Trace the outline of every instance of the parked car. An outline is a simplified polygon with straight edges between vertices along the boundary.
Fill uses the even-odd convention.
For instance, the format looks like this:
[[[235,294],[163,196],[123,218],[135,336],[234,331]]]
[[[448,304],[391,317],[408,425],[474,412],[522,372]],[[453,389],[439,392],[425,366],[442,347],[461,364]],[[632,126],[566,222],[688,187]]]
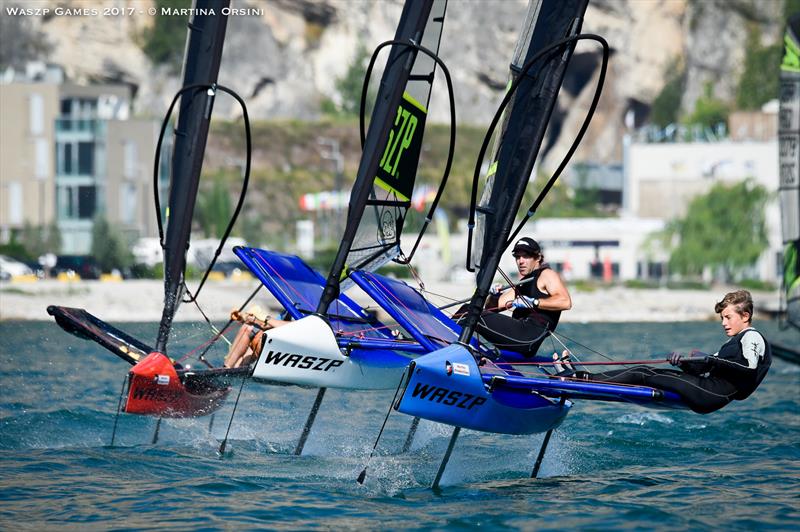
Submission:
[[[83,279],[98,279],[101,273],[101,269],[97,264],[94,257],[86,255],[61,255],[57,257],[56,265],[51,271],[51,275],[56,276],[63,272],[73,272],[79,275]]]
[[[6,256],[0,254],[0,280],[10,280],[13,276],[24,275],[28,275],[34,273],[30,267],[23,263]]]

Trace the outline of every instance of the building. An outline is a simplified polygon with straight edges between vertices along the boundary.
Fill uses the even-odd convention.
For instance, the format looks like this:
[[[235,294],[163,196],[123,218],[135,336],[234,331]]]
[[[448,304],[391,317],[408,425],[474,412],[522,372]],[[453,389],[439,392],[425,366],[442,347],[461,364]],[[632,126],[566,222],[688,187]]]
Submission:
[[[11,84],[0,83],[0,177],[0,242],[6,242],[10,239],[12,230],[21,229],[26,223],[35,226],[47,226],[55,219],[55,161],[54,156],[56,117],[59,111],[59,84],[51,78],[38,82],[15,83]]]
[[[685,215],[689,204],[695,196],[707,193],[715,183],[733,184],[750,178],[771,192],[777,191],[779,184],[779,166],[775,106],[766,106],[762,113],[741,113],[734,121],[736,134],[730,137],[688,142],[639,140],[626,139],[622,196],[623,207],[619,217],[588,219],[541,219],[532,221],[522,234],[532,236],[542,242],[546,259],[567,277],[582,279],[592,278],[609,280],[660,279],[670,275],[667,266],[669,255],[656,236],[669,221]],[[780,213],[777,199],[769,200],[765,214],[769,245],[748,276],[778,284],[782,270],[782,250]],[[592,186],[613,190],[616,183],[611,172],[602,174],[589,165],[585,180]],[[514,272],[513,262],[507,259],[500,265]]]
[[[90,252],[93,222],[98,217],[104,217],[124,230],[131,239],[156,236],[157,232],[153,202],[152,160],[160,126],[155,120],[130,118],[132,89],[125,85],[80,86],[65,82],[52,75],[36,82],[19,82],[17,76],[0,83],[0,113],[4,118],[0,125],[0,190],[0,240],[8,242],[12,231],[26,224],[41,226],[55,221],[61,233],[62,249],[57,251],[66,254],[86,254]],[[162,179],[167,181],[169,152],[162,154]]]

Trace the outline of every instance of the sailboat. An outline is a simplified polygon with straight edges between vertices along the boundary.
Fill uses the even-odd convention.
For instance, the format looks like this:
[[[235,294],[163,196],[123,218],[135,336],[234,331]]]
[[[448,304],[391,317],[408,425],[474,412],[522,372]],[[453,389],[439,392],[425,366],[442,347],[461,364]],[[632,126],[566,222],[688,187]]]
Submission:
[[[234,252],[284,307],[282,318],[291,320],[287,325],[265,332],[265,346],[253,369],[252,377],[256,382],[288,384],[320,388],[294,453],[301,453],[327,389],[382,389],[395,387],[411,357],[431,351],[430,347],[413,339],[399,338],[392,328],[380,322],[341,291],[354,282],[353,272],[368,274],[390,261],[405,263],[411,260],[423,233],[430,222],[447,180],[455,145],[455,114],[452,84],[447,68],[437,55],[447,6],[446,0],[408,1],[404,5],[394,39],[383,43],[376,48],[368,68],[368,78],[381,49],[390,47],[368,128],[364,134],[364,113],[368,79],[364,83],[361,106],[362,156],[351,193],[342,241],[326,278],[309,267],[299,257],[255,248],[235,248]],[[449,154],[438,191],[422,229],[407,256],[401,249],[401,236],[414,189],[431,89],[437,67],[445,74],[450,98],[451,130]]]
[[[470,221],[470,242],[475,241],[466,261],[468,269],[478,268],[476,289],[468,304],[468,313],[460,322],[462,327],[458,340],[429,354],[418,357],[410,363],[392,408],[405,414],[454,426],[449,444],[433,482],[434,487],[438,486],[461,429],[518,435],[546,433],[532,476],[536,476],[551,435],[570,411],[573,399],[619,401],[659,408],[687,408],[681,397],[674,393],[641,386],[630,386],[559,378],[544,371],[539,375],[515,369],[501,353],[488,359],[473,347],[474,332],[502,253],[513,241],[521,226],[511,232],[567,67],[577,40],[592,40],[603,46],[603,61],[594,100],[578,137],[559,168],[547,183],[526,215],[526,219],[532,216],[568,161],[586,129],[599,99],[608,61],[608,45],[601,36],[579,33],[589,0],[532,0],[511,64],[511,79],[507,93],[489,128],[476,165]],[[479,169],[494,128],[502,119],[502,128],[498,136],[480,202],[476,205]],[[544,360],[535,358],[528,362],[536,365]],[[510,362],[520,362],[519,357],[506,358]],[[363,483],[366,467],[358,478]]]
[[[59,324],[70,332],[96,341],[135,366],[130,372],[128,396],[123,412],[177,417],[203,415],[215,411],[229,392],[232,380],[251,377],[257,382],[321,387],[295,453],[301,452],[326,388],[371,389],[394,387],[411,357],[432,350],[433,344],[397,337],[395,333],[341,292],[349,272],[370,273],[390,260],[409,262],[425,229],[430,222],[448,177],[455,144],[455,114],[452,84],[446,67],[437,54],[446,8],[446,0],[406,1],[394,39],[378,46],[368,69],[371,73],[380,49],[390,47],[368,131],[364,134],[364,98],[369,80],[365,80],[362,102],[362,158],[351,196],[344,238],[327,280],[297,257],[255,248],[239,247],[233,250],[284,307],[282,318],[292,322],[265,334],[264,353],[253,367],[232,368],[186,369],[166,356],[166,342],[183,283],[184,257],[202,150],[192,151],[197,158],[191,183],[185,186],[191,195],[177,193],[174,184],[168,210],[177,223],[169,225],[165,247],[169,260],[165,269],[165,306],[155,349],[80,309],[49,307]],[[425,222],[408,255],[402,253],[400,241],[406,214],[410,207],[419,160],[430,92],[437,66],[441,68],[447,80],[450,99],[451,129],[450,147],[441,183]],[[217,44],[220,55],[224,25]],[[187,133],[178,139],[196,137]],[[217,79],[216,71],[206,79]],[[197,79],[184,82],[197,84]]]
[[[249,122],[244,104],[237,95],[217,82],[227,22],[227,0],[196,0],[189,25],[184,63],[182,88],[175,97],[164,121],[156,151],[154,176],[156,209],[164,254],[165,288],[164,305],[157,338],[153,347],[105,322],[83,309],[49,306],[47,310],[64,330],[77,336],[95,341],[133,366],[128,374],[127,382],[128,394],[123,409],[125,413],[177,417],[197,416],[210,413],[219,408],[230,390],[231,383],[248,375],[247,369],[235,370],[210,369],[201,371],[194,370],[167,356],[167,346],[173,319],[187,290],[184,279],[192,219],[214,101],[219,90],[232,94],[243,107],[249,147]],[[166,214],[166,236],[163,227],[158,192],[160,185],[158,172],[161,146],[171,112],[180,97],[180,106],[172,159],[172,178]],[[244,191],[249,171],[249,148],[247,166]]]

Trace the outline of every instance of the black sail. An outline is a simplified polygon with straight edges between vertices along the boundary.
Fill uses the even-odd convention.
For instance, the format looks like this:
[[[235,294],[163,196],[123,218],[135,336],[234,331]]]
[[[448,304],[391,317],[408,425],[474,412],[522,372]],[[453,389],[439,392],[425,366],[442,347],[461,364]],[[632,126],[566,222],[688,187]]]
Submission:
[[[460,340],[467,341],[471,336],[480,314],[528,183],[574,47],[574,42],[561,47],[554,53],[547,54],[523,74],[523,69],[536,55],[555,43],[579,33],[589,0],[540,0],[531,4],[511,63],[511,81],[519,84],[506,109],[492,162],[479,206],[474,261],[479,267],[476,290],[471,300]]]
[[[341,280],[346,269],[374,269],[398,255],[400,235],[413,190],[420,153],[430,91],[436,64],[432,59],[412,46],[393,44],[390,50],[365,139],[363,152],[349,201],[347,219],[343,237],[316,312],[324,313],[339,294]],[[406,0],[394,40],[404,43],[421,45],[435,53],[438,49],[446,4],[445,0]]]
[[[181,98],[172,161],[172,177],[167,211],[166,236],[164,246],[165,299],[155,350],[165,352],[172,321],[181,299],[192,221],[212,111],[214,95],[207,87],[189,89]],[[195,85],[211,85],[217,82],[228,15],[222,15],[223,9],[229,6],[229,0],[195,0],[193,14],[188,26],[188,36],[183,69],[183,88]]]

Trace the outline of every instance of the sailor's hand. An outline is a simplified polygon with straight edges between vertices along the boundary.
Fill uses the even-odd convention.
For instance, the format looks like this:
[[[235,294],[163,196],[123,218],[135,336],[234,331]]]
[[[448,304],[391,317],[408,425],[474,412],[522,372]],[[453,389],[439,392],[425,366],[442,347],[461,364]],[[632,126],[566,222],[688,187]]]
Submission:
[[[708,354],[697,349],[693,349],[689,354],[690,357],[699,359],[708,357]]]
[[[501,295],[502,291],[502,284],[500,283],[496,283],[491,286],[489,291],[489,295],[494,297],[498,297]]]
[[[527,296],[519,296],[515,298],[511,304],[511,307],[517,309],[532,309],[536,307],[536,302],[534,298]]]
[[[667,356],[667,360],[671,365],[676,366],[677,366],[682,362],[683,354],[678,352],[672,352]]]

